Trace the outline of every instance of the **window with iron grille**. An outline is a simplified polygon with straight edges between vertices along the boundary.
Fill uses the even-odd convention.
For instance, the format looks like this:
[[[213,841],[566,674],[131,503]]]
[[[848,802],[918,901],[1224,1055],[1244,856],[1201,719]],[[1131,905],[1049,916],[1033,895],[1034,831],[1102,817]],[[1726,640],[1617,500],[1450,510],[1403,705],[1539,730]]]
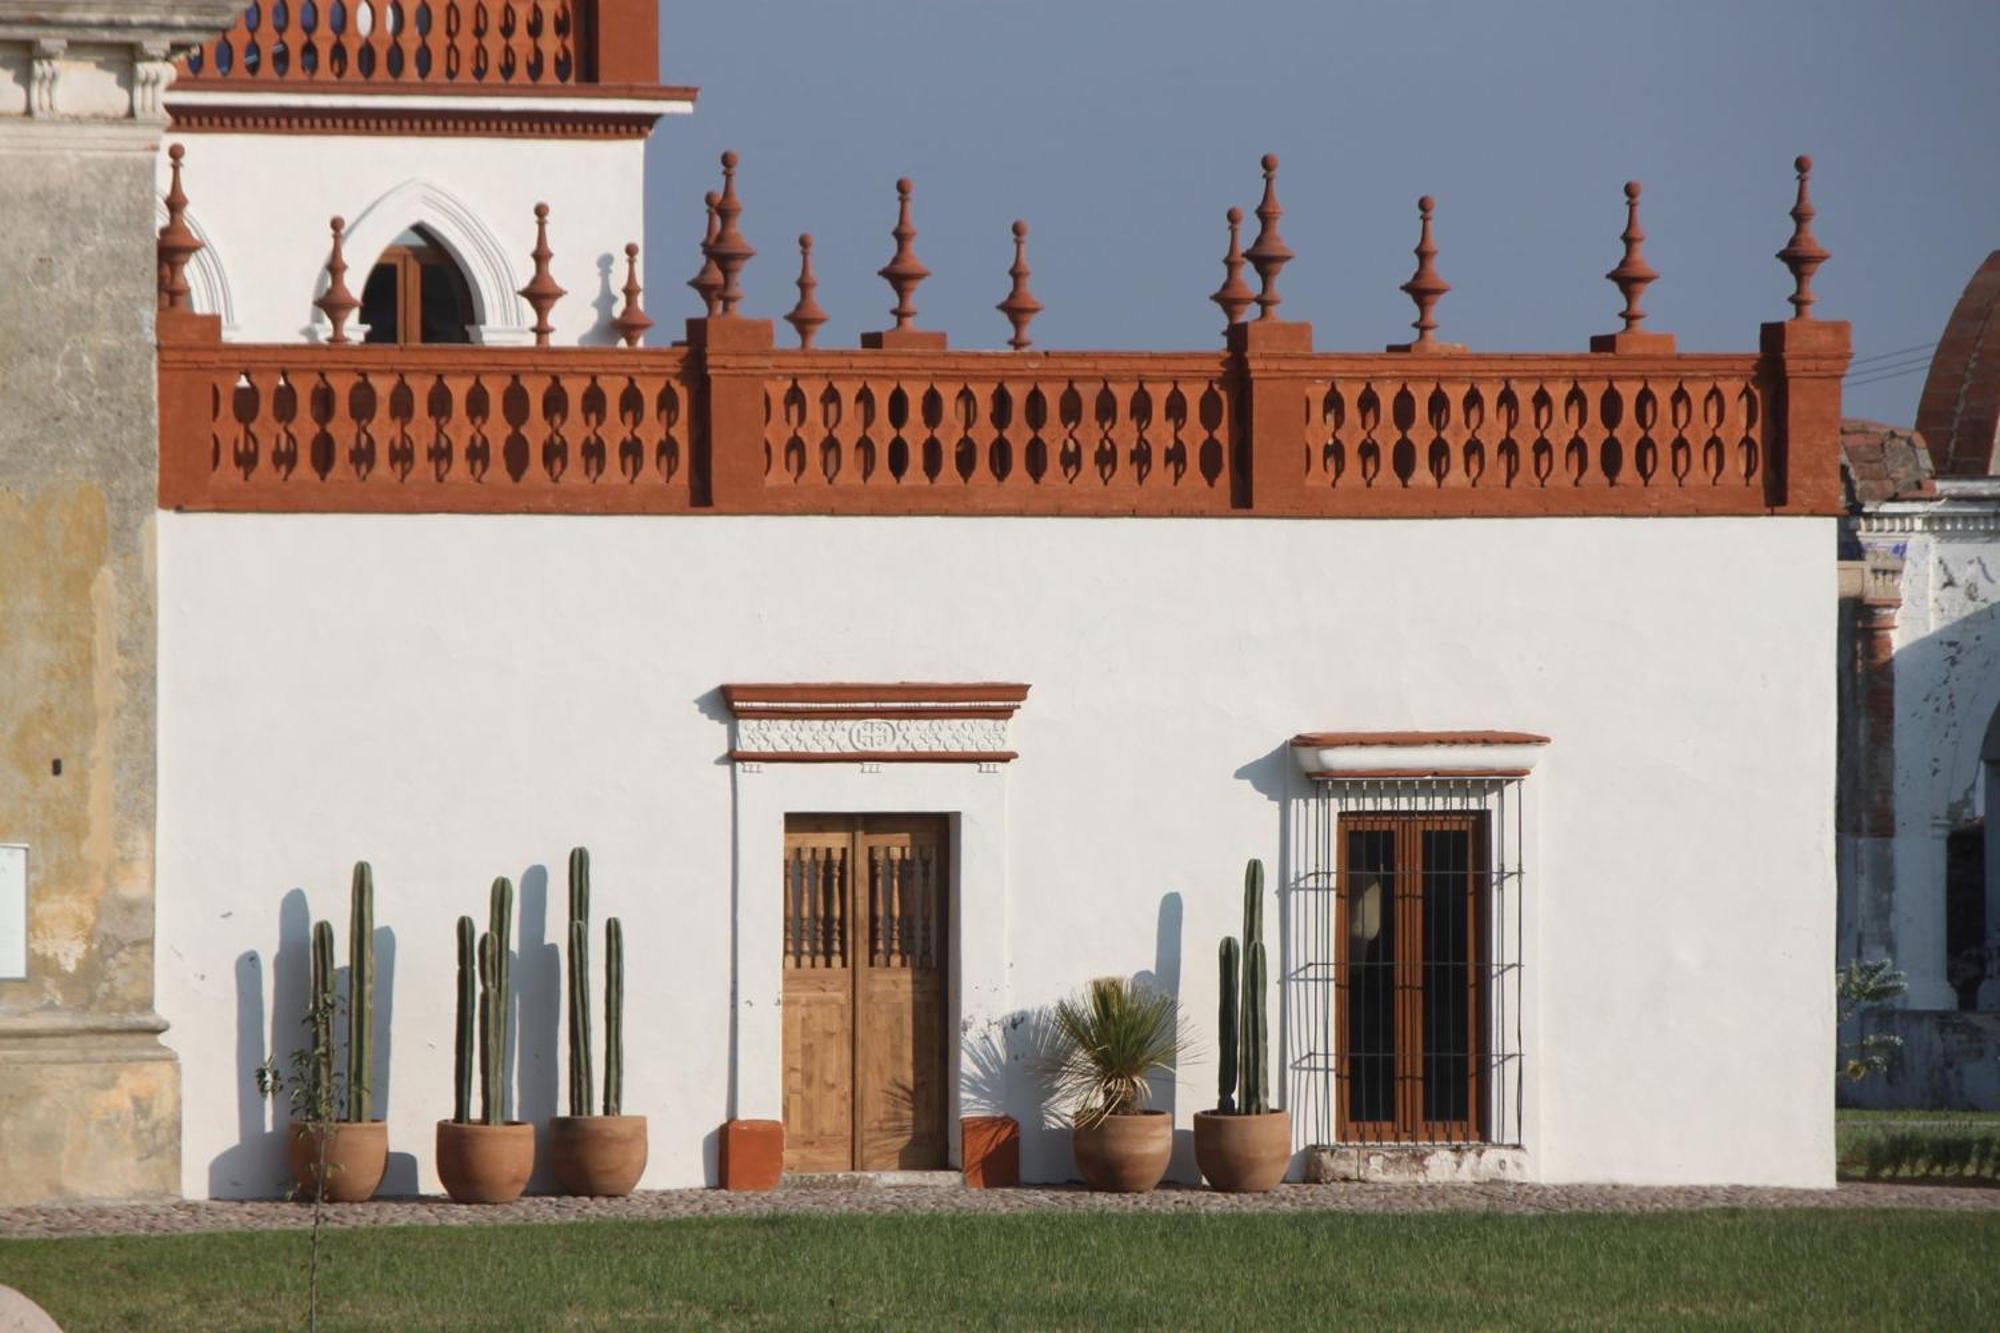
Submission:
[[[1301,1134],[1313,1143],[1519,1144],[1522,1094],[1522,896],[1520,779],[1479,778],[1317,780],[1294,820],[1296,872],[1286,894],[1290,959],[1286,989],[1291,1105]]]

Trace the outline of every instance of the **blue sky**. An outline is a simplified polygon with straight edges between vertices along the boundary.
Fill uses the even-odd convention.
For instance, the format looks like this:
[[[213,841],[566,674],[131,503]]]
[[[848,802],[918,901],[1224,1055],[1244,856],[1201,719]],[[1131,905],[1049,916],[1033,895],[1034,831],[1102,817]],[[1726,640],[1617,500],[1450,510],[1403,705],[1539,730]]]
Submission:
[[[692,312],[702,201],[724,147],[742,152],[743,228],[760,253],[746,272],[747,313],[779,317],[795,300],[798,232],[814,232],[827,346],[887,325],[891,294],[875,272],[891,255],[897,176],[916,180],[917,254],[935,273],[917,294],[921,325],[948,330],[956,347],[1001,347],[1012,219],[1028,219],[1041,347],[1184,348],[1214,345],[1221,317],[1205,297],[1220,281],[1226,207],[1256,204],[1261,152],[1280,153],[1284,235],[1298,255],[1281,280],[1284,317],[1311,320],[1320,349],[1365,350],[1406,338],[1418,195],[1437,195],[1442,336],[1482,350],[1582,350],[1591,334],[1615,330],[1619,296],[1601,275],[1619,260],[1623,181],[1643,180],[1647,258],[1663,275],[1647,296],[1648,328],[1676,333],[1684,350],[1753,350],[1759,321],[1785,317],[1789,279],[1772,256],[1789,235],[1793,156],[1812,153],[1818,236],[1834,255],[1817,282],[1822,317],[1851,319],[1860,358],[1934,342],[1962,285],[2000,238],[2000,9],[1995,0],[1683,0],[1516,3],[1233,0],[662,0],[663,77],[703,89],[695,115],[663,121],[648,151],[650,312],[672,327]],[[1909,422],[1923,376],[1909,373],[1849,387],[1848,414]]]

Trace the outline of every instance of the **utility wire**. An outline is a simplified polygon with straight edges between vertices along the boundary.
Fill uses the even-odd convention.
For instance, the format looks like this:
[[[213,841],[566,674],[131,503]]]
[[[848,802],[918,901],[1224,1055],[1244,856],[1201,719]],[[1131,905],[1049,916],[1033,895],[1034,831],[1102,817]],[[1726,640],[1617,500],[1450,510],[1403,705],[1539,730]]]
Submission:
[[[1927,367],[1920,366],[1898,371],[1889,372],[1847,381],[1846,387],[1855,388],[1901,378],[1924,371]]]
[[[1911,362],[1889,363],[1853,372],[1843,377],[1851,383],[1886,374],[1897,374],[1928,370],[1930,365],[1929,360],[1919,360]]]
[[[1937,345],[1937,340],[1893,351],[1879,353],[1855,359],[1850,367],[1859,367],[1873,363],[1902,357],[1910,353],[1930,350]]]

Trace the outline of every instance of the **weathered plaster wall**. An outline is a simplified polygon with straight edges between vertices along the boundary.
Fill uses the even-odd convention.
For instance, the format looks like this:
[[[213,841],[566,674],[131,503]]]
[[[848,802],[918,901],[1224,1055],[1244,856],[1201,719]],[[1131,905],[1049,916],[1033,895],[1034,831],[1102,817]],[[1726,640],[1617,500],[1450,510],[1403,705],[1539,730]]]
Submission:
[[[1860,525],[1865,545],[1902,560],[1895,640],[1894,835],[1854,842],[1844,887],[1842,956],[1892,957],[1911,984],[1899,1012],[1874,1021],[1874,1027],[1905,1039],[1886,1077],[1843,1089],[1844,1098],[1870,1106],[2000,1107],[2000,837],[1994,830],[1996,792],[1980,748],[2000,708],[2000,482],[1946,480],[1937,498],[1888,503],[1871,510]],[[1980,1012],[1961,1013],[1948,970],[1945,897],[1947,835],[1982,822],[1987,826],[1987,981],[1979,993]]]
[[[344,924],[350,863],[367,856],[376,869],[381,1073],[394,1153],[388,1189],[432,1188],[431,1125],[450,1105],[452,920],[481,912],[493,874],[520,881],[516,1111],[537,1120],[558,1110],[563,855],[576,842],[594,851],[597,913],[623,916],[629,942],[627,1108],[653,1117],[650,1186],[712,1181],[714,1130],[729,1115],[769,1115],[779,1049],[758,1037],[732,1071],[731,1035],[777,1029],[741,1019],[776,996],[733,989],[732,956],[780,942],[734,939],[739,899],[777,889],[740,878],[742,829],[830,794],[845,809],[878,781],[880,809],[950,809],[981,865],[963,881],[983,924],[958,1009],[967,1048],[998,1039],[1000,1069],[961,1068],[962,1097],[991,1091],[1029,1122],[1025,1168],[1033,1179],[1068,1175],[1067,1137],[1035,1126],[1039,1089],[1006,1043],[1013,1020],[1096,974],[1148,972],[1177,989],[1203,1046],[1170,1094],[1179,1124],[1213,1100],[1214,941],[1236,928],[1243,859],[1282,863],[1285,800],[1302,786],[1284,744],[1299,729],[1521,727],[1554,738],[1536,775],[1540,853],[1527,889],[1536,991],[1526,1174],[1546,1180],[1751,1181],[1820,1186],[1832,1181],[1834,530],[1831,520],[1420,521],[444,518],[162,515],[161,996],[188,1079],[183,1186],[189,1194],[270,1194],[281,1172],[270,1110],[256,1101],[249,1070],[297,1041],[309,913]],[[1021,680],[1034,688],[1012,731],[1021,758],[995,774],[732,772],[719,685],[732,680]]]
[[[357,297],[380,250],[411,224],[425,223],[456,256],[481,301],[489,343],[530,343],[533,313],[516,294],[533,273],[536,201],[550,202],[551,273],[568,292],[552,313],[557,343],[616,341],[610,324],[624,279],[624,244],[643,241],[644,144],[641,140],[507,139],[185,133],[170,138],[187,147],[183,178],[192,220],[211,249],[204,261],[219,269],[234,311],[233,340],[287,342],[323,337],[324,321],[311,303],[322,291],[332,215],[348,222],[348,285]],[[168,159],[160,154],[154,186],[163,197],[168,185]],[[197,288],[196,307],[209,314],[210,296]]]
[[[171,1196],[180,1184],[178,1072],[153,1009],[153,824],[155,809],[155,634],[153,549],[157,434],[154,370],[153,162],[169,41],[223,21],[229,5],[158,6],[109,0],[83,8],[0,0],[0,307],[0,841],[29,845],[27,978],[0,981],[0,1204],[59,1198]]]

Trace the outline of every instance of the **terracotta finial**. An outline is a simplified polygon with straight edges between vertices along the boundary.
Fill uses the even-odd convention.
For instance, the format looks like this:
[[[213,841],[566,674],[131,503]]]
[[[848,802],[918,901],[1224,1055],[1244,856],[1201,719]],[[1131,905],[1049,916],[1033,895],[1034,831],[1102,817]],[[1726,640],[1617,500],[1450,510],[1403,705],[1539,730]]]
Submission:
[[[1790,213],[1796,227],[1787,245],[1775,255],[1791,272],[1795,285],[1794,293],[1788,299],[1795,309],[1794,320],[1812,320],[1809,308],[1817,299],[1811,290],[1811,283],[1817,270],[1831,255],[1820,245],[1813,233],[1811,224],[1816,215],[1809,196],[1809,180],[1813,164],[1810,156],[1802,155],[1794,159],[1797,178],[1796,202]]]
[[[894,328],[900,330],[913,328],[918,309],[912,299],[919,284],[930,275],[930,270],[919,261],[912,248],[912,242],[918,233],[911,220],[911,199],[913,184],[909,178],[901,178],[896,183],[899,200],[899,220],[891,232],[898,245],[892,259],[878,273],[892,288],[898,299],[891,311],[896,320]]]
[[[1637,333],[1639,324],[1647,317],[1639,304],[1647,287],[1659,277],[1658,273],[1647,264],[1641,248],[1646,237],[1639,220],[1639,201],[1642,190],[1641,182],[1628,181],[1624,188],[1629,218],[1621,237],[1625,247],[1621,262],[1604,276],[1618,287],[1626,303],[1621,314],[1625,333]]]
[[[1031,272],[1026,260],[1025,249],[1029,228],[1025,220],[1016,220],[1011,227],[1014,240],[1014,259],[1009,271],[1012,282],[1010,293],[996,308],[1007,317],[1013,327],[1013,335],[1008,344],[1016,351],[1027,350],[1032,344],[1028,331],[1030,323],[1045,308],[1031,293],[1028,283]]]
[[[807,233],[800,236],[801,268],[796,284],[799,292],[798,302],[785,318],[797,332],[801,349],[810,349],[813,345],[818,329],[828,321],[828,316],[814,298],[818,283],[812,264],[813,236]]]
[[[1275,309],[1282,299],[1276,289],[1279,271],[1296,256],[1281,238],[1278,223],[1283,211],[1275,196],[1275,178],[1278,166],[1278,156],[1266,153],[1261,162],[1264,178],[1264,193],[1256,212],[1260,222],[1260,230],[1246,257],[1258,274],[1261,288],[1255,300],[1260,308],[1259,320],[1275,318]]]
[[[182,144],[174,144],[169,149],[171,172],[170,188],[165,200],[169,218],[159,231],[156,246],[158,269],[158,304],[160,309],[183,309],[189,306],[190,288],[185,276],[185,265],[204,247],[187,223],[185,217],[188,200],[182,188],[182,161],[185,151]]]
[[[743,210],[736,191],[735,176],[740,157],[733,151],[726,151],[721,156],[725,184],[715,207],[719,226],[710,250],[723,279],[719,295],[721,316],[733,316],[743,296],[740,280],[741,271],[756,252],[738,228],[737,221]]]
[[[535,312],[536,321],[532,328],[537,346],[547,346],[554,330],[548,316],[559,299],[568,293],[552,277],[548,266],[553,253],[547,242],[547,220],[550,210],[546,202],[538,202],[534,208],[537,230],[537,242],[531,254],[535,267],[530,280],[519,292]]]
[[[718,207],[721,197],[719,192],[711,191],[704,195],[706,210],[706,231],[700,246],[703,262],[696,275],[686,283],[703,299],[705,316],[714,317],[719,309],[723,278],[722,273],[715,260],[713,247],[719,230]]]
[[[1419,336],[1407,348],[1412,351],[1428,351],[1440,345],[1434,335],[1438,324],[1434,311],[1435,305],[1451,288],[1437,272],[1433,262],[1438,251],[1432,236],[1432,219],[1435,207],[1435,199],[1427,194],[1419,199],[1420,239],[1413,252],[1419,261],[1412,277],[1399,288],[1417,305],[1418,317],[1412,324]]]
[[[325,267],[328,279],[325,293],[313,303],[331,321],[332,331],[328,341],[336,346],[351,342],[344,331],[346,323],[360,304],[343,280],[348,267],[344,257],[343,243],[345,219],[335,215],[330,221],[332,245]]]
[[[635,243],[628,243],[624,249],[627,266],[627,277],[622,290],[624,304],[612,322],[626,346],[635,347],[639,345],[645,333],[655,323],[644,311],[640,303],[642,288],[637,276],[636,265],[641,248]]]
[[[1229,245],[1223,262],[1226,276],[1223,285],[1208,298],[1222,308],[1230,325],[1241,323],[1249,307],[1255,303],[1255,294],[1243,279],[1245,260],[1240,241],[1240,230],[1244,215],[1241,207],[1231,207],[1227,213]]]

